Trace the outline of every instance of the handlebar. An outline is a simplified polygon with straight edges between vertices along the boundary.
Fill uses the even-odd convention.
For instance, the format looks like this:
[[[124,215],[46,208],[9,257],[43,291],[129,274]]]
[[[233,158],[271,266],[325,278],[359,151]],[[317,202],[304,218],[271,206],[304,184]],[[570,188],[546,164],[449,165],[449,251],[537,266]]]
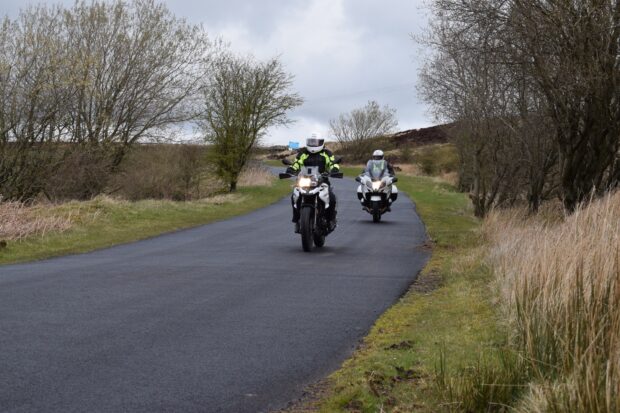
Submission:
[[[358,182],[362,182],[362,177],[366,176],[367,177],[369,176],[364,173],[361,173],[363,174],[357,176],[355,179]],[[394,183],[398,182],[398,178],[394,175],[389,175],[385,177],[388,177],[392,179],[392,183]]]
[[[322,177],[327,178],[343,178],[344,176],[342,172],[325,172],[321,174]]]
[[[324,178],[332,177],[330,178],[336,178],[340,179],[344,177],[344,174],[341,172],[335,172],[331,173],[324,173],[320,175]],[[279,173],[278,177],[280,178],[278,179],[286,179],[298,176],[296,174],[284,173]]]

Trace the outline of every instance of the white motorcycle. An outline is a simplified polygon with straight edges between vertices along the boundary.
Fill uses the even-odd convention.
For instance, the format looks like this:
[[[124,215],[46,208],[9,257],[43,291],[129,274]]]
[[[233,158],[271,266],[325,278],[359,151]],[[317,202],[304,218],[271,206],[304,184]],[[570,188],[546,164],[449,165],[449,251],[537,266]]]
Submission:
[[[385,167],[384,161],[370,160],[365,171],[366,172],[355,178],[360,184],[357,189],[357,196],[361,203],[363,209],[372,215],[374,222],[380,222],[382,214],[390,212],[392,203],[398,198],[398,189],[395,184],[398,179],[390,175]]]
[[[331,232],[325,214],[326,210],[331,207],[329,195],[329,178],[342,178],[343,174],[339,172],[329,174],[327,173],[321,174],[318,167],[312,167],[303,167],[297,176],[296,184],[293,190],[293,204],[295,208],[300,208],[300,213],[299,228],[301,236],[303,250],[307,252],[311,251],[313,244],[320,248],[324,245],[326,236]],[[296,176],[288,173],[279,173],[280,180]],[[282,162],[286,165],[291,165],[290,161],[286,159]],[[340,158],[335,161],[339,162]]]

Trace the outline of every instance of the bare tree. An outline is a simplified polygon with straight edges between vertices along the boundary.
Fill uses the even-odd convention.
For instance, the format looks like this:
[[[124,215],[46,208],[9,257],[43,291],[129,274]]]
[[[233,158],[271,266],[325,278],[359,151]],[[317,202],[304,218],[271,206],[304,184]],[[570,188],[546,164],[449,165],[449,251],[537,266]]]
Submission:
[[[78,1],[71,8],[43,5],[26,9],[14,20],[5,18],[0,28],[0,97],[3,103],[0,109],[0,194],[7,199],[30,199],[42,191],[59,197],[66,196],[86,198],[101,192],[105,187],[108,177],[119,165],[129,147],[141,139],[152,137],[171,125],[188,121],[196,117],[195,104],[199,94],[200,70],[210,56],[211,45],[202,29],[175,17],[164,5],[151,0]],[[62,189],[57,182],[65,182]]]
[[[330,124],[331,132],[342,146],[343,150],[347,152],[352,160],[360,161],[364,159],[367,159],[371,150],[372,138],[381,137],[394,131],[398,124],[396,117],[396,110],[386,105],[382,109],[377,102],[371,100],[364,107],[352,110],[350,113],[342,114],[336,119],[330,120]]]
[[[54,152],[49,149],[49,145],[61,142],[63,134],[66,130],[64,106],[67,100],[62,65],[66,57],[66,50],[60,46],[61,30],[55,23],[60,15],[60,9],[37,7],[24,12],[14,21],[5,18],[0,28],[0,98],[3,102],[0,106],[0,199],[29,200],[35,197],[42,189],[46,178],[57,162]]]
[[[102,1],[88,2],[81,0],[64,14],[63,24],[66,32],[66,48],[71,51],[70,66],[66,68],[73,98],[68,111],[70,115],[69,132],[74,142],[87,147],[82,167],[103,163],[108,171],[116,170],[130,146],[141,139],[149,138],[161,132],[162,128],[192,120],[196,114],[193,107],[198,96],[199,69],[209,57],[210,43],[202,30],[174,16],[164,5],[153,0],[135,0],[130,3],[120,0],[111,3]],[[101,191],[106,182],[101,175],[83,183],[83,198]]]
[[[290,90],[292,85],[292,76],[285,71],[279,59],[275,58],[262,62],[249,57],[241,57],[225,51],[212,63],[210,75],[204,90],[204,110],[199,124],[205,133],[205,140],[212,146],[210,151],[216,174],[227,183],[230,192],[235,191],[239,176],[253,150],[269,127],[277,125],[285,125],[291,123],[286,113],[303,103],[302,97]]]
[[[500,119],[505,126],[504,141],[514,140],[513,157],[527,164],[519,175],[524,177],[531,209],[535,210],[542,199],[555,192],[562,198],[567,209],[571,210],[594,193],[601,193],[620,184],[620,92],[619,79],[620,3],[583,0],[570,2],[529,0],[438,0],[434,3],[436,19],[429,42],[438,51],[431,59],[433,71],[446,75],[456,60],[469,57],[469,67],[457,66],[455,74],[444,78],[427,70],[427,92],[437,91],[439,95],[425,94],[434,107],[452,120],[465,119],[470,121],[489,116]],[[467,99],[475,101],[480,98],[497,108],[502,109],[500,114],[476,110],[464,115],[457,110]],[[493,94],[488,86],[503,78],[509,93]],[[440,64],[441,60],[449,62],[447,68]],[[474,89],[474,84],[482,84],[483,88]]]
[[[517,182],[521,171],[521,155],[515,151],[515,132],[507,121],[516,116],[513,112],[512,101],[516,95],[511,72],[501,65],[496,64],[498,57],[493,44],[487,40],[495,35],[495,27],[476,26],[451,15],[450,10],[442,10],[441,18],[435,25],[430,42],[438,52],[421,72],[419,88],[421,94],[431,105],[439,119],[456,123],[449,131],[453,137],[459,153],[461,189],[469,192],[476,216],[484,216],[494,205],[514,203],[519,195]],[[477,47],[469,47],[473,42]]]
[[[505,21],[512,35],[512,47],[520,52],[520,61],[524,62],[532,77],[546,98],[548,113],[554,124],[558,151],[562,196],[566,208],[572,210],[594,192],[602,193],[620,183],[618,173],[613,169],[618,165],[620,142],[620,4],[616,1],[603,1],[583,0],[568,2],[555,1],[543,2],[532,0],[513,0],[510,4],[510,18]]]

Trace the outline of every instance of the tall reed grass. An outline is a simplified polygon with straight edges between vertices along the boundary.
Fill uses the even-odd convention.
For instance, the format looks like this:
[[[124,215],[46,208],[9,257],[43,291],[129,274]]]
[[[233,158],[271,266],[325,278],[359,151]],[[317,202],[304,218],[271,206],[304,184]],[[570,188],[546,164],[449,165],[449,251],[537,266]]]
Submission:
[[[50,232],[62,232],[68,230],[72,224],[72,219],[71,214],[43,214],[37,213],[41,208],[28,207],[21,203],[17,202],[0,202],[0,240],[20,240],[29,236],[36,235],[44,235]]]
[[[519,213],[493,212],[484,224],[484,232],[491,245],[489,261],[494,270],[501,306],[509,322],[509,329],[512,333],[511,343],[524,362],[517,365],[528,371],[530,387],[516,410],[526,412],[620,412],[620,191],[579,210],[559,222],[539,217],[524,219]]]
[[[240,187],[259,186],[271,186],[275,178],[274,174],[270,172],[270,170],[261,164],[253,163],[245,167],[240,176],[238,184]]]

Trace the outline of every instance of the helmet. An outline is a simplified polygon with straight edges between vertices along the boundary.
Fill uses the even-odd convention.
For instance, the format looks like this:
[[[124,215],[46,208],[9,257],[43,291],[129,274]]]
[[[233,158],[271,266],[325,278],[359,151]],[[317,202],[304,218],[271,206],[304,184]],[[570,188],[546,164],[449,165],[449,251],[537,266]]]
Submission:
[[[375,150],[372,155],[373,160],[383,160],[384,158],[384,154],[382,150]]]
[[[323,150],[324,146],[324,139],[320,138],[318,134],[319,133],[312,133],[311,137],[306,140],[306,146],[307,150],[311,153],[317,153]]]

